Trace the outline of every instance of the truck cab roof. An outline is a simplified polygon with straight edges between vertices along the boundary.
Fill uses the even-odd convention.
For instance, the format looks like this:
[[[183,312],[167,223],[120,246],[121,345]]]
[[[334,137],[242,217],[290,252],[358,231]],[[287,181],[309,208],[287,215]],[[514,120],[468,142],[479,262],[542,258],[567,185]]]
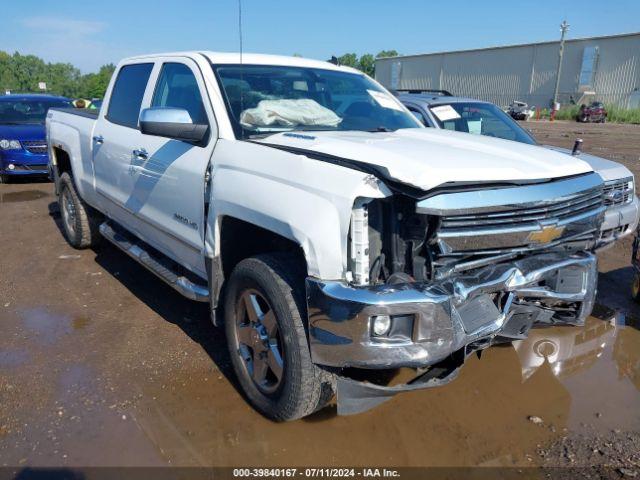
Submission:
[[[295,66],[340,71],[347,71],[359,74],[364,74],[360,71],[351,67],[336,65],[330,62],[299,57],[250,53],[226,52],[204,51],[178,51],[136,56],[124,59],[123,63],[140,59],[173,56],[188,57],[204,56],[211,64],[236,64],[265,65]]]

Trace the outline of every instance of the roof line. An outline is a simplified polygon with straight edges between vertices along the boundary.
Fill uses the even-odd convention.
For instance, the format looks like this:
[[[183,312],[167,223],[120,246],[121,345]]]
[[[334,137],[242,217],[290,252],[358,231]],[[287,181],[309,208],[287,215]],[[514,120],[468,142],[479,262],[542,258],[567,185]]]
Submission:
[[[531,46],[554,44],[558,44],[561,40],[557,40],[505,45],[498,45],[486,47],[466,49],[446,51],[431,52],[405,55],[400,55],[392,57],[375,58],[375,62],[397,59],[416,57],[433,56],[437,55],[472,52],[489,50],[513,48]],[[566,39],[565,43],[594,40],[607,39],[631,36],[640,36],[640,32],[630,32],[626,33],[600,36],[585,37],[572,39]]]

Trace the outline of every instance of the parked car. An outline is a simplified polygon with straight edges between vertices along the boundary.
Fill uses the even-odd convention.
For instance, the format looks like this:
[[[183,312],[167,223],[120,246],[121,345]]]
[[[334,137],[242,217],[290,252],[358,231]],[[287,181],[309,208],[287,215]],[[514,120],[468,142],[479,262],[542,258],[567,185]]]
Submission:
[[[0,97],[0,184],[8,181],[10,177],[30,175],[46,175],[48,166],[47,144],[45,138],[45,119],[48,109],[54,107],[71,107],[70,100],[66,98],[39,94],[13,94]]]
[[[535,107],[529,107],[527,103],[518,101],[514,101],[509,105],[507,112],[513,119],[518,120],[523,120],[525,121],[530,119],[534,116],[535,112]]]
[[[590,105],[582,104],[579,109],[578,113],[576,116],[576,121],[585,123],[590,122],[605,123],[607,116],[607,112],[605,107],[602,102],[592,102]]]
[[[595,248],[604,211],[602,179],[582,159],[528,144],[423,127],[398,100],[376,82],[355,69],[307,59],[245,54],[185,52],[135,57],[119,62],[96,120],[83,111],[51,110],[46,121],[64,232],[71,246],[84,249],[97,242],[100,234],[187,297],[210,303],[213,322],[224,325],[232,364],[247,400],[261,413],[275,420],[297,419],[318,410],[336,393],[339,414],[363,412],[400,392],[443,385],[455,378],[466,357],[496,342],[523,339],[534,325],[582,325],[593,308],[597,278]],[[402,367],[414,369],[413,381],[389,386],[381,373]]]
[[[492,103],[461,97],[401,93],[398,97],[403,103],[425,126],[440,129],[447,129],[500,138],[532,145],[539,145],[531,134]],[[600,236],[599,244],[600,248],[612,245],[613,241],[632,234],[636,230],[640,208],[635,192],[634,177],[630,170],[619,163],[581,152],[578,157],[587,163],[601,176],[605,183],[605,202],[607,209]],[[542,144],[541,147],[572,155],[572,150]]]

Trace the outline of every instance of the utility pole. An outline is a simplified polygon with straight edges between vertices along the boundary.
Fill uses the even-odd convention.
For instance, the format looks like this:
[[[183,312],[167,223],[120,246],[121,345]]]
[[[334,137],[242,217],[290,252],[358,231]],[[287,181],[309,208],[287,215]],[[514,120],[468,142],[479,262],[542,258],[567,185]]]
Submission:
[[[556,80],[553,99],[553,107],[554,111],[558,100],[559,87],[562,65],[564,45],[565,39],[565,35],[569,28],[569,24],[564,19],[560,26],[561,34],[559,56],[556,76]]]

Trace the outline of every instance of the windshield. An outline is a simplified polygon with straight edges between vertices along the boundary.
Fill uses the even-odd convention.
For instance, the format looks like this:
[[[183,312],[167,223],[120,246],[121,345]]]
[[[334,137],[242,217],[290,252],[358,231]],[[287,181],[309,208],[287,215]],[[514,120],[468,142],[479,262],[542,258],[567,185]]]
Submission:
[[[302,67],[247,65],[212,66],[224,91],[227,108],[237,136],[242,138],[292,130],[317,131],[322,130],[392,131],[403,128],[421,128],[420,124],[401,105],[398,101],[366,76],[353,73]]]
[[[495,105],[489,103],[461,102],[455,102],[450,104],[440,104],[430,106],[430,110],[438,124],[440,128],[494,137],[535,145],[536,141],[531,135]]]
[[[19,99],[13,100],[5,99],[0,101],[0,124],[44,124],[47,111],[51,108],[66,108],[71,107],[70,102],[64,100],[50,99]]]

